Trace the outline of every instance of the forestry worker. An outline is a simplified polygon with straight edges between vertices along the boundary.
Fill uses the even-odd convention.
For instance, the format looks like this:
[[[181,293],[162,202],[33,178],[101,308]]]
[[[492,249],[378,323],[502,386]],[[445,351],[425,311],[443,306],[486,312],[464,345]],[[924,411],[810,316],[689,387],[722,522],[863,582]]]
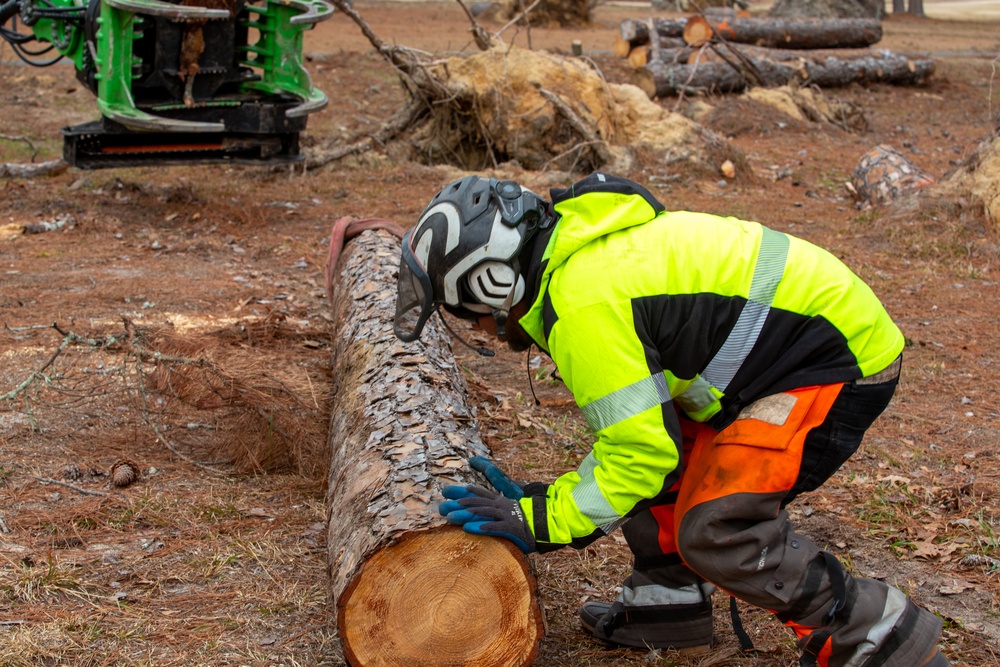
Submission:
[[[440,512],[471,534],[505,537],[526,552],[547,552],[566,546],[580,548],[620,527],[634,556],[633,569],[615,602],[587,602],[580,611],[581,624],[595,637],[618,645],[696,650],[711,645],[714,589],[769,611],[798,635],[803,664],[836,667],[939,667],[950,664],[937,647],[942,621],[881,581],[852,576],[834,556],[795,531],[784,508],[800,494],[818,488],[857,450],[867,429],[891,401],[899,376],[904,338],[871,289],[833,255],[805,241],[752,222],[684,211],[668,211],[642,185],[604,173],[595,173],[566,189],[552,189],[550,202],[513,182],[469,176],[450,184],[433,197],[417,223],[403,238],[394,329],[402,341],[416,341],[427,319],[441,306],[522,351],[536,345],[551,357],[597,438],[580,467],[548,484],[517,485],[485,458],[471,460],[500,493],[478,486],[446,486]],[[748,641],[734,613],[741,641]]]

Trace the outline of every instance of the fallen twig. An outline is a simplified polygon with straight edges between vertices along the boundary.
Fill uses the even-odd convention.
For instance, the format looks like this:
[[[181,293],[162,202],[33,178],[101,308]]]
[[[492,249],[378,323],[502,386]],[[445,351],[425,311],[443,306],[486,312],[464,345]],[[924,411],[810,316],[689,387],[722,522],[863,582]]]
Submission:
[[[36,476],[35,479],[44,484],[54,484],[71,489],[85,495],[98,496],[107,496],[111,495],[105,492],[89,490],[69,483],[49,478]]]
[[[32,178],[51,175],[57,175],[66,171],[71,166],[60,158],[39,163],[28,164],[14,163],[0,163],[0,177],[17,178]]]
[[[23,142],[30,148],[32,152],[30,160],[33,164],[39,152],[39,150],[29,138],[21,135],[16,136],[8,135],[0,133],[0,139],[1,139],[13,142]]]
[[[313,150],[306,160],[305,169],[315,169],[353,154],[365,152],[377,146],[383,145],[412,125],[426,113],[427,108],[422,103],[411,102],[391,118],[376,132],[361,139],[348,143]]]
[[[37,380],[43,378],[42,372],[54,363],[56,359],[69,344],[74,341],[75,336],[65,334],[60,344],[41,367],[32,372],[26,379],[13,389],[0,396],[0,400],[12,400],[20,394],[25,391]],[[56,325],[50,325],[52,328]]]

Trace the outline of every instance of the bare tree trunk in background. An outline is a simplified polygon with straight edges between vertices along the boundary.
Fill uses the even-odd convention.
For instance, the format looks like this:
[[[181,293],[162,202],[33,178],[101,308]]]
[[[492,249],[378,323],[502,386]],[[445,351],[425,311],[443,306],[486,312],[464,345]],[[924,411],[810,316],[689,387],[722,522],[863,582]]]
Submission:
[[[912,15],[923,17],[925,16],[923,0],[892,0],[892,10],[893,14],[897,14],[908,13]],[[908,2],[909,6],[907,9],[907,3]]]

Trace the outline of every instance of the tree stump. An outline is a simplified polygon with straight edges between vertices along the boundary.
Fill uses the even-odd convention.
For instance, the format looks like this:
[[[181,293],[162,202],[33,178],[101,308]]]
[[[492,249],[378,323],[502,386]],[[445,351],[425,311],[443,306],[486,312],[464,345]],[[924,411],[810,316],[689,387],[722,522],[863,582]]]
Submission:
[[[346,657],[354,667],[467,665],[481,667],[511,667],[531,665],[544,632],[536,581],[525,555],[505,540],[472,536],[447,524],[437,511],[441,487],[451,484],[485,483],[467,465],[469,456],[491,456],[478,432],[461,373],[452,356],[449,341],[436,317],[426,324],[421,341],[403,344],[392,332],[400,241],[386,232],[365,231],[348,244],[335,274],[334,397],[329,435],[331,461],[326,501],[328,512],[328,566],[338,629]]]

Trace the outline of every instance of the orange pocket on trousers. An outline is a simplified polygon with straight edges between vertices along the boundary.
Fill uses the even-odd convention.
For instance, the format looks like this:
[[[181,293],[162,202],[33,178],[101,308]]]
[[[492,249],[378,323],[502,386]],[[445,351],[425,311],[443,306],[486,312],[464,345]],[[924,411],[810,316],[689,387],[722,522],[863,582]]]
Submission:
[[[764,397],[745,407],[739,414],[734,422],[716,434],[713,440],[714,445],[735,444],[783,451],[798,431],[815,398],[815,392],[797,390]]]

